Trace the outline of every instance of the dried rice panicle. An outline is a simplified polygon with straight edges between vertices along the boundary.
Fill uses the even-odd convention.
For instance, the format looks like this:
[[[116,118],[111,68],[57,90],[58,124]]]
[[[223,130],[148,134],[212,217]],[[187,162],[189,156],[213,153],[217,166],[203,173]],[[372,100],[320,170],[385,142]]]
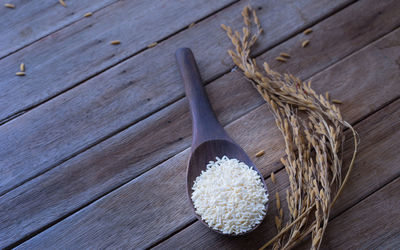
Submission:
[[[277,235],[264,245],[261,250],[273,244],[273,249],[287,249],[292,248],[302,239],[311,234],[311,248],[319,249],[328,221],[330,211],[342,191],[345,184],[353,167],[358,145],[358,134],[351,125],[343,119],[339,108],[332,103],[340,104],[341,102],[335,99],[329,102],[329,94],[323,95],[318,94],[311,87],[311,82],[303,82],[298,78],[289,74],[282,74],[271,69],[267,62],[263,63],[264,68],[260,68],[251,56],[251,49],[262,32],[261,26],[255,12],[247,5],[242,12],[244,22],[243,35],[226,25],[221,25],[234,46],[234,50],[227,51],[236,65],[244,74],[268,104],[284,140],[286,156],[281,159],[289,179],[289,186],[286,192],[286,201],[289,212],[287,225],[283,227],[283,214],[278,193],[276,197],[279,214],[275,218],[275,223],[278,230]],[[343,133],[344,128],[348,128],[353,132],[354,142],[354,150],[352,159],[344,178],[340,175],[342,171],[341,144],[344,138]],[[282,53],[276,60],[286,62],[285,57]],[[300,45],[304,48],[309,45],[310,41],[306,40]],[[303,34],[309,34],[313,30],[307,29]],[[300,112],[306,114],[300,116]]]

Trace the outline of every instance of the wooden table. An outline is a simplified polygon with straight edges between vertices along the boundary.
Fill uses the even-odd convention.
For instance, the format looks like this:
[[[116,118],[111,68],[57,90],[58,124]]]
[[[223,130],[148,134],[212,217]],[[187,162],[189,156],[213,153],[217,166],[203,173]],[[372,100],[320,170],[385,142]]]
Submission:
[[[15,6],[14,10],[1,6],[0,15],[0,247],[16,247],[30,249],[142,248],[173,249],[256,249],[276,234],[273,219],[276,211],[272,205],[264,222],[258,229],[247,236],[232,238],[213,233],[195,219],[185,193],[185,169],[191,141],[191,122],[182,83],[175,63],[174,52],[180,46],[192,47],[213,106],[221,123],[252,158],[265,177],[271,194],[284,192],[289,183],[279,159],[283,156],[283,140],[265,103],[239,71],[235,70],[227,52],[232,46],[220,26],[222,22],[238,29],[242,27],[241,10],[249,1],[220,0],[121,1],[115,0],[97,0],[66,1],[66,8],[56,1],[41,0],[33,1],[10,0]],[[343,101],[341,108],[345,118],[352,123],[360,134],[361,143],[355,168],[343,194],[332,212],[322,249],[395,249],[400,245],[400,99],[400,1],[350,0],[255,0],[250,3],[257,11],[265,31],[254,51],[259,61],[268,61],[275,70],[294,73],[303,80],[311,79],[316,90],[322,93],[329,91],[332,97]],[[344,150],[344,162],[348,164],[353,146],[348,135]],[[274,60],[280,52],[290,53],[291,57],[286,64]],[[26,64],[26,76],[15,76],[21,62]],[[274,171],[278,182],[274,185],[268,177]],[[258,150],[266,150],[265,155],[259,158],[253,157]],[[301,41],[310,39],[310,45],[302,49]],[[314,31],[307,36],[302,33],[307,27]],[[110,45],[111,40],[121,40],[120,45]],[[91,17],[83,17],[86,12],[94,12]],[[272,194],[270,204],[276,201]]]

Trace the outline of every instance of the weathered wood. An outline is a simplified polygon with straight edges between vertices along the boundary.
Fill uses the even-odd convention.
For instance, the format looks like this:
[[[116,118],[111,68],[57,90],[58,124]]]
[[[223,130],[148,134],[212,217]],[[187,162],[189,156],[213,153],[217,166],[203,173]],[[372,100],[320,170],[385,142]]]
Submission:
[[[238,15],[246,1],[233,6],[170,39],[159,45],[136,56],[58,97],[7,123],[0,127],[0,140],[5,142],[0,146],[0,171],[4,177],[0,181],[0,192],[2,193],[49,169],[115,133],[131,125],[149,114],[183,95],[183,88],[175,64],[174,56],[170,53],[178,46],[189,44],[198,56],[199,65],[203,70],[202,75],[207,81],[229,67],[215,62],[222,58],[227,61],[226,48],[230,46],[227,42],[222,45],[218,44],[218,40],[227,39],[219,26],[221,22],[241,24],[242,20]],[[297,11],[292,13],[292,6],[288,9],[278,1],[274,2],[270,1],[266,2],[259,0],[254,6],[262,5],[263,21],[267,24],[266,31],[276,34],[273,40],[262,43],[264,48],[270,46],[299,29],[333,10],[342,4],[338,1],[317,2],[314,7],[308,9],[310,18],[307,22],[302,21]],[[279,25],[271,23],[271,16],[281,15],[282,7],[287,12],[288,18],[283,21],[279,18]],[[26,89],[21,88],[20,84],[8,82],[14,87],[19,86],[17,91],[4,89],[2,93],[25,93]],[[65,82],[69,82],[68,78],[76,79],[78,76],[74,73],[64,74],[70,69],[61,66]],[[73,69],[89,72],[89,63],[85,66],[74,65]],[[41,88],[30,89],[36,85],[31,82],[23,86],[30,88],[26,91],[31,94]],[[46,85],[46,90],[39,93],[51,92],[52,87],[58,88],[60,84]],[[74,50],[71,58],[80,54],[79,59],[84,55]],[[48,82],[48,78],[38,77],[38,82]],[[46,74],[46,77],[52,77],[60,74]],[[13,95],[7,95],[0,101]],[[42,68],[44,63],[36,67]],[[11,102],[3,100],[6,104]],[[85,56],[84,60],[90,60]],[[202,38],[207,35],[207,39]]]
[[[189,150],[181,153],[110,194],[33,238],[25,246],[45,247],[55,242],[68,245],[75,244],[85,247],[91,244],[102,244],[97,237],[109,239],[115,248],[124,244],[135,246],[149,245],[177,230],[194,218],[184,194],[185,184],[185,167]],[[332,67],[319,77],[323,77],[324,81],[314,83],[329,88],[325,83],[337,78],[341,80],[343,88],[338,88],[338,91],[347,92],[358,91],[349,87],[357,77],[357,72],[353,75],[345,74],[349,67],[365,68],[366,74],[362,77],[366,80],[362,83],[365,88],[370,88],[383,81],[387,84],[388,92],[396,92],[396,83],[399,72],[398,66],[390,67],[387,58],[390,50],[395,51],[397,47],[386,46],[398,40],[400,29],[348,58],[343,62]],[[255,162],[263,174],[269,173],[272,169],[276,170],[280,156],[283,154],[281,136],[275,127],[272,115],[268,115],[267,106],[262,106],[241,118],[227,127],[229,134],[248,152],[255,152],[265,146],[266,154]],[[349,109],[344,115],[351,121],[357,120],[365,115],[376,103],[372,103],[363,107],[363,112]],[[388,71],[378,77],[373,70],[377,65],[388,64]],[[382,91],[375,94],[381,95],[381,106],[389,99],[386,93]],[[128,235],[129,231],[134,232],[140,239]],[[105,213],[105,210],[113,210],[113,215]],[[348,99],[344,99],[344,108],[347,104]],[[377,47],[386,47],[383,51]],[[353,60],[357,60],[358,64],[353,64]],[[243,133],[243,131],[252,131],[252,133]],[[158,214],[155,220],[153,215]],[[141,190],[147,190],[144,194]],[[117,237],[119,242],[114,241]]]
[[[400,134],[400,100],[392,104],[369,117],[356,126],[362,141],[355,167],[351,175],[351,178],[342,195],[333,210],[331,215],[335,216],[343,212],[347,209],[366,197],[400,174],[400,169],[396,168],[397,163],[400,159],[400,142],[396,139]],[[274,227],[274,217],[277,213],[274,202],[274,197],[271,197],[270,210],[262,226],[250,236],[248,238],[235,241],[225,237],[221,237],[211,232],[201,224],[197,222],[178,233],[160,244],[154,248],[161,249],[173,249],[177,248],[190,249],[204,249],[210,247],[220,249],[257,249],[270,239],[277,233]],[[284,189],[289,188],[288,179],[280,176],[286,174],[284,169],[276,174],[281,199],[283,200],[286,196],[282,195]],[[347,138],[344,163],[349,162],[352,154],[352,146],[351,142],[352,138]],[[352,230],[345,231],[341,230],[339,234],[337,230],[333,230],[337,234],[350,235]],[[286,203],[282,202],[286,214],[288,213]],[[275,189],[268,178],[269,188]],[[347,133],[347,137],[350,137],[350,133]],[[333,236],[331,240],[336,240]],[[379,166],[385,166],[383,169]],[[274,194],[273,190],[270,194]]]
[[[0,236],[4,235],[5,239],[18,239],[31,232],[35,231],[57,219],[64,216],[137,176],[139,174],[188,147],[190,143],[190,117],[187,103],[185,99],[177,102],[91,149],[72,159],[4,196],[0,200],[1,211],[13,211],[5,213],[0,212],[2,225]],[[260,97],[238,72],[232,72],[207,86],[211,101],[222,124],[226,124],[239,117],[263,103]],[[260,129],[258,125],[264,128],[275,127],[273,119],[262,112],[246,116],[252,123],[244,120],[240,121],[248,124],[247,130],[258,129],[254,136],[243,135],[241,126],[229,131],[237,138],[241,135],[240,140],[240,145],[249,145],[245,149],[252,157],[259,149],[267,149],[266,154],[262,157],[254,159],[255,164],[263,168],[263,173],[269,173],[281,166],[276,160],[282,155],[280,134],[275,130]],[[391,64],[387,62],[384,56],[376,52],[376,57],[370,59],[376,65],[385,64],[387,69],[380,77],[364,84],[365,88],[378,85],[382,81],[386,82],[388,89],[384,92],[377,92],[378,103],[369,103],[359,114],[349,112],[349,118],[353,121],[372,110],[369,105],[381,105],[396,95],[396,74],[395,53],[393,53]],[[341,21],[347,22],[341,12],[313,28],[314,32],[327,39],[337,39],[347,44],[346,36],[340,37]],[[289,65],[287,69],[305,78],[311,75],[324,66],[319,60],[327,61],[326,66],[334,62],[315,54],[309,46],[310,56],[314,58],[312,65],[297,72]],[[265,57],[270,59],[285,48],[285,43],[266,53]],[[358,49],[363,43],[350,43],[344,53]],[[339,73],[331,76],[334,80],[353,64],[349,60]],[[321,28],[330,26],[329,32],[336,35],[328,38]],[[354,83],[344,76],[340,78],[350,87]],[[367,32],[364,37],[366,42],[374,38]],[[326,53],[330,54],[330,50],[336,50],[335,46],[326,48]],[[353,5],[365,14],[363,6]],[[364,56],[357,60],[362,62],[368,52],[363,52]],[[266,143],[258,136],[270,139]],[[280,65],[278,69],[283,70],[286,65]],[[387,54],[391,54],[390,50],[380,52]],[[360,66],[368,68],[369,62]],[[221,92],[225,96],[230,98],[221,98]],[[337,57],[343,51],[337,51]],[[324,80],[320,85],[326,85]],[[363,18],[354,20],[360,20],[361,25]]]
[[[92,1],[88,0],[78,1],[67,1],[67,8],[63,7],[58,1],[38,0],[34,1],[10,1],[17,7],[14,9],[8,9],[3,7],[3,0],[0,10],[0,22],[3,26],[0,30],[0,59],[15,51],[33,42],[82,18],[86,12],[94,12],[106,6],[116,2],[116,0],[110,0]],[[16,64],[15,71],[19,69]]]
[[[0,121],[12,115],[30,108],[70,88],[96,74],[100,73],[127,58],[142,50],[155,41],[159,41],[184,28],[191,23],[199,20],[236,0],[215,1],[207,0],[202,2],[194,0],[186,1],[175,0],[167,2],[139,0],[141,1],[119,1],[99,11],[90,18],[84,18],[59,31],[54,33],[0,61],[0,88],[3,94],[0,99]],[[15,72],[22,61],[27,65],[26,77],[16,77]],[[96,81],[96,85],[101,85],[104,89],[109,89],[108,82]],[[128,82],[133,77],[128,73],[122,77],[124,82]],[[109,43],[113,40],[120,40],[121,44],[116,46]],[[151,66],[147,65],[143,72],[148,73]],[[154,55],[155,59],[160,61],[160,57]],[[58,1],[52,4],[59,6]],[[130,71],[131,67],[125,70]],[[119,70],[117,74],[124,70]]]
[[[325,238],[322,242],[321,249],[397,249],[400,244],[400,183],[400,178],[397,178],[350,209],[343,214],[331,221],[325,234]]]

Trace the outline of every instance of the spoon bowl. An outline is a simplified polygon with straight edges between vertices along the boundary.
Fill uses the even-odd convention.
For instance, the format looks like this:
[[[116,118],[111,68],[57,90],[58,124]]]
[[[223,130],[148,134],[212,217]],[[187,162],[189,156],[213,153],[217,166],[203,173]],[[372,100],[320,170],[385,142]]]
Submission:
[[[195,215],[204,225],[208,227],[212,230],[218,233],[226,235],[220,231],[214,229],[209,227],[207,223],[196,213],[193,202],[191,198],[193,190],[192,189],[193,184],[196,179],[201,173],[202,171],[206,171],[206,166],[210,160],[214,161],[217,157],[221,158],[226,155],[230,159],[234,158],[244,163],[255,170],[261,177],[262,182],[266,191],[267,189],[264,179],[261,174],[250,159],[243,149],[239,145],[229,140],[225,140],[221,139],[219,140],[215,140],[207,141],[198,146],[192,153],[188,163],[187,172],[187,181],[186,185],[188,197],[192,207]],[[246,234],[252,231],[257,228],[260,223],[245,233],[235,234],[234,236]],[[266,211],[268,207],[268,201],[266,205]]]
[[[184,83],[186,95],[189,103],[192,118],[193,130],[193,135],[191,153],[187,169],[187,191],[190,203],[196,216],[201,222],[212,230],[221,234],[228,235],[209,227],[207,223],[196,213],[191,196],[193,191],[192,187],[196,179],[206,168],[207,164],[211,161],[215,161],[217,157],[222,158],[224,155],[231,159],[235,158],[240,161],[251,167],[259,174],[265,190],[268,195],[267,188],[263,177],[243,149],[236,143],[232,140],[218,121],[210,104],[201,79],[193,54],[189,48],[181,48],[176,51],[176,57],[178,66]],[[250,230],[240,234],[229,234],[234,236],[246,234],[257,228],[261,222]],[[268,209],[268,201],[265,208]]]

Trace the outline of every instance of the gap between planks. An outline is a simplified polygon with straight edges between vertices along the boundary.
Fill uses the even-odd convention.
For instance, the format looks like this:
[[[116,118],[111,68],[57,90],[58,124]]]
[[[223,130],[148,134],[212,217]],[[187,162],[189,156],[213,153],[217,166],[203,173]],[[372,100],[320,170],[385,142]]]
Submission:
[[[65,162],[90,149],[96,145],[120,133],[128,128],[149,117],[169,106],[181,100],[186,95],[182,94],[171,100],[164,105],[148,113],[139,119],[137,119],[126,125],[101,138],[63,159],[57,162],[48,168],[26,179],[17,185],[11,187],[0,193],[0,197],[45,173]],[[304,27],[300,28],[289,34],[270,46],[269,46],[257,53],[255,53],[255,57],[259,57],[259,56],[302,33],[304,29],[309,28],[355,3],[357,1],[353,1],[333,9],[325,15]],[[26,113],[58,96],[59,96],[95,77],[108,70],[133,57],[150,48],[145,48],[140,51],[118,62],[96,74],[91,76],[54,96],[39,103],[31,108],[21,111],[20,114],[13,114],[11,119],[0,121],[0,126]],[[231,72],[236,67],[233,67],[212,77],[207,81],[205,81],[205,86],[216,80]],[[186,27],[159,41],[161,42],[189,28]],[[201,19],[197,23],[202,21],[227,7],[225,7]],[[335,64],[331,64],[310,76],[311,77]],[[358,49],[349,54],[349,56],[358,51]],[[239,1],[229,4],[228,7],[238,2]],[[340,61],[347,57],[343,57]],[[382,37],[386,35],[385,33]]]
[[[364,204],[364,202],[368,201],[368,200],[373,198],[387,188],[390,188],[391,185],[395,185],[396,182],[400,181],[400,175],[397,175],[389,180],[360,199],[355,203],[350,206],[336,215],[332,216],[329,220],[329,221],[328,226],[324,235],[326,237],[322,240],[321,249],[323,249],[330,246],[326,246],[327,242],[325,242],[329,239],[326,239],[327,235],[328,234],[329,234],[332,229],[329,225],[332,225],[335,221],[339,220],[348,213],[350,212],[357,207]],[[297,249],[308,249],[305,245],[309,242],[310,238],[310,234],[309,236],[304,238],[297,246]]]
[[[110,65],[87,77],[73,85],[68,87],[41,101],[26,108],[11,114],[0,121],[0,126],[5,124],[32,110],[37,107],[65,93],[72,89],[101,74],[107,71],[145,51],[152,48],[147,47],[143,47],[143,48],[132,54],[128,56],[123,58],[115,63]],[[241,0],[236,0],[214,11],[195,21],[196,24],[210,17],[239,2]],[[154,41],[158,44],[190,28],[186,26],[180,29],[179,29],[156,41]],[[84,17],[80,19],[73,22],[68,25],[53,32],[24,47],[24,48],[29,46],[36,42],[73,24],[86,18]],[[107,6],[109,6],[117,3],[117,1]],[[227,72],[215,77],[217,78],[226,73]],[[6,57],[0,58],[0,60]],[[22,48],[17,51],[24,49]],[[95,12],[100,10],[100,9]],[[11,54],[16,52],[16,51]]]
[[[354,198],[354,202],[343,207],[341,203],[343,198],[350,200],[350,197],[346,197],[346,195],[342,195],[338,203],[338,204],[333,208],[337,210],[332,212],[329,221],[330,221],[340,216],[347,211],[378,191],[394,180],[400,176],[397,174],[382,183],[377,187],[373,188],[366,193],[361,195],[362,196]],[[376,120],[381,121],[383,117],[386,117],[386,112],[382,111],[382,109],[387,109],[387,111],[393,110],[389,113],[389,117],[392,117],[393,120],[399,112],[393,111],[400,105],[399,98],[394,99],[391,103],[380,109],[374,112],[369,116],[367,117],[371,120],[367,120],[365,124],[358,122],[354,125],[360,127],[362,133],[367,133],[367,131],[364,131],[366,126],[371,124],[375,124]],[[174,233],[157,244],[152,244],[150,248],[156,247],[161,244],[165,241],[174,236],[184,230],[180,230],[174,232]],[[284,166],[279,171],[275,171],[276,176],[286,175],[284,171]],[[273,184],[278,191],[283,192],[283,190],[276,188],[279,183]],[[350,136],[346,141],[352,142],[353,140]],[[286,181],[285,187],[288,187],[288,179]],[[190,226],[195,223],[192,223],[185,228],[191,227]],[[350,152],[353,145],[349,146]],[[362,159],[359,158],[360,162],[358,164],[362,163]],[[344,169],[344,170],[348,169],[346,164]],[[286,199],[281,196],[282,201]],[[350,185],[352,183],[347,183],[346,186]],[[365,157],[365,154],[359,157]],[[270,174],[265,180],[266,179],[270,178]],[[380,125],[372,125],[376,127]],[[338,210],[340,211],[337,214],[336,211]],[[393,105],[392,108],[388,106]],[[387,145],[390,142],[386,142]],[[265,239],[265,243],[266,241],[269,239]],[[381,131],[377,134],[382,133]],[[373,117],[375,115],[378,117]],[[193,220],[197,221],[196,219]]]
[[[130,127],[154,114],[178,101],[184,97],[183,95],[171,100],[164,105],[143,116],[141,119],[134,120],[133,122],[126,125],[116,130],[88,145],[84,148],[59,161],[43,171],[42,171],[31,177],[26,179],[22,182],[0,193],[0,197],[26,183],[49,171],[54,168],[63,163],[88,150],[98,144],[120,133]],[[15,113],[8,117],[0,121],[0,126],[5,124],[32,110],[37,107],[59,96],[80,85],[93,78],[118,65],[151,48],[145,47],[137,52],[98,72],[88,77],[74,85],[64,90],[49,98],[44,100],[29,108]],[[221,8],[197,20],[196,23],[200,22],[231,6],[240,1],[238,0],[228,4]],[[187,26],[180,29],[155,42],[160,43],[188,29],[188,26]],[[223,76],[229,72],[224,72],[217,75],[210,79],[208,82],[209,83]]]
[[[395,99],[374,111],[370,113],[369,114],[368,116],[364,116],[365,118],[360,119],[353,123],[356,125],[367,118],[368,117],[372,116],[372,115],[377,113],[386,107],[386,106],[391,104],[398,100],[398,98]],[[177,231],[176,231],[171,235],[156,242],[156,244],[151,245],[153,246],[151,247],[156,246],[158,242],[159,243],[161,243],[165,240],[169,238],[175,234],[183,230],[187,227],[194,223],[197,220],[193,219],[194,220],[190,222],[181,228]],[[276,173],[277,173],[283,170],[283,167],[281,167],[280,170],[276,171]],[[15,244],[11,246],[16,246],[19,244]],[[268,179],[269,176],[264,179]],[[101,198],[100,196],[99,200]],[[336,215],[335,217],[337,217]],[[21,241],[20,243],[22,243]]]
[[[342,211],[337,214],[336,214],[329,218],[329,222],[330,221],[338,217],[342,214],[367,198],[374,193],[378,191],[385,186],[400,176],[396,176],[389,180],[381,186],[376,188],[372,190],[364,196],[359,199],[352,205],[346,208]],[[374,115],[384,109],[388,106],[394,103],[399,100],[399,97],[398,97],[394,99],[390,101],[389,101],[377,109],[365,115],[351,124],[354,127],[361,123],[369,117],[373,116]],[[184,230],[194,224],[194,223],[198,220],[194,217],[192,221],[181,228],[177,230],[157,241],[147,248],[147,249],[151,249],[157,246],[170,238]],[[275,171],[274,170],[274,174],[277,174],[285,170],[285,168],[282,164],[281,167]],[[271,174],[268,174],[264,176],[263,177],[265,181],[270,178]],[[343,132],[349,131],[349,129],[345,128]]]
[[[30,46],[35,43],[49,36],[74,24],[80,21],[86,17],[84,17],[82,16],[75,20],[63,26],[44,35],[32,41],[25,45],[21,46],[21,47],[10,52],[9,53],[2,56],[0,56],[0,60],[1,60],[13,54],[14,54],[23,49]],[[121,0],[117,0],[113,2],[112,2],[101,7],[95,10],[91,10],[92,13],[94,14],[106,8],[115,4]],[[2,124],[1,121],[0,124],[1,125]]]
[[[56,97],[61,95],[78,86],[93,78],[118,65],[151,48],[145,47],[144,48],[127,57],[123,58],[119,61],[89,76],[75,84],[69,87],[64,89],[53,95],[39,102],[19,111],[13,113],[1,120],[0,121],[0,126],[5,124],[20,116],[49,101]],[[311,27],[325,19],[348,7],[356,2],[356,0],[353,0],[343,5],[333,9],[325,15],[315,21],[311,22],[306,26],[294,31],[286,36],[284,36],[274,44],[265,48],[254,55],[256,56],[260,55],[284,42],[303,32],[304,29]],[[239,2],[239,0],[229,4],[206,16],[200,19],[195,22],[197,24],[202,21],[231,6]],[[180,33],[185,30],[190,28],[187,26],[155,42],[160,43]],[[214,75],[215,79],[220,77],[225,74],[230,72],[234,67],[222,72],[215,76]],[[210,79],[207,83],[211,82],[214,79]],[[181,99],[183,95],[176,99],[177,100]]]

